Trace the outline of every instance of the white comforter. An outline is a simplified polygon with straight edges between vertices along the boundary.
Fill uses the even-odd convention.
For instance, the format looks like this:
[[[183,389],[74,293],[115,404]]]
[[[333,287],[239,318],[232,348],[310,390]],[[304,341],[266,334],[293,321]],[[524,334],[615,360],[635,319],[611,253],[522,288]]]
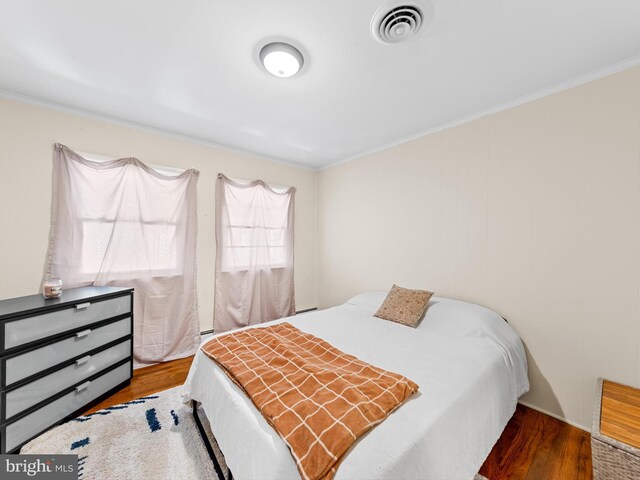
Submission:
[[[520,338],[498,314],[477,305],[434,297],[421,324],[415,329],[377,318],[372,316],[385,298],[385,293],[369,293],[355,297],[341,306],[284,319],[304,331],[324,339],[337,348],[379,367],[404,375],[420,385],[420,391],[356,443],[339,466],[335,479],[405,479],[464,480],[473,478],[515,410],[517,399],[529,389],[525,354]],[[288,448],[244,394],[203,352],[198,350],[184,388],[185,402],[192,399],[202,403],[222,452],[236,479],[284,480],[301,479]]]

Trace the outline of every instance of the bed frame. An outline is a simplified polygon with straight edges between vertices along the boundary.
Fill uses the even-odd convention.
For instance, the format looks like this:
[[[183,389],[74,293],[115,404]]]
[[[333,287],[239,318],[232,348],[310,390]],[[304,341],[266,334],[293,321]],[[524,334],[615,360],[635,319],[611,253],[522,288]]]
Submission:
[[[192,399],[192,408],[193,416],[201,438],[210,457],[219,480],[233,480],[232,470],[228,469],[228,476],[226,479],[223,473],[222,469],[217,459],[214,451],[207,434],[203,426],[198,414],[198,402]]]

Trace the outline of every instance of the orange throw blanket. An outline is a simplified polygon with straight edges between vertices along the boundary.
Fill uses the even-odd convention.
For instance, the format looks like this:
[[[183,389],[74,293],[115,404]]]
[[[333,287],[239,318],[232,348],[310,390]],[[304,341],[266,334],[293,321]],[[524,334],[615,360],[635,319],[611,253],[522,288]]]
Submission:
[[[383,420],[412,394],[418,390],[418,385],[403,376],[380,369],[338,350],[323,340],[301,331],[287,322],[268,327],[247,329],[215,338],[201,347],[249,397],[264,417],[275,429],[290,449],[302,478],[308,480],[332,478],[343,455],[358,438]]]

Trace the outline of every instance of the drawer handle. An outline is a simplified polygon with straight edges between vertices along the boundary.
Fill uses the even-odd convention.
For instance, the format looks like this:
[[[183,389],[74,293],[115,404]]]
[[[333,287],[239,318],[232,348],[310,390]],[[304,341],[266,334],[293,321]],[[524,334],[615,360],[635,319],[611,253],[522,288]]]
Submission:
[[[75,392],[78,393],[79,393],[84,390],[90,385],[91,381],[87,381],[80,385],[75,388]]]
[[[91,355],[87,355],[87,356],[81,358],[76,361],[76,366],[79,366],[87,362],[91,359]]]
[[[82,338],[87,336],[91,333],[91,329],[87,329],[76,333],[76,337],[78,338]]]
[[[79,310],[88,308],[91,304],[90,302],[86,302],[86,303],[79,304],[75,306],[76,310]]]

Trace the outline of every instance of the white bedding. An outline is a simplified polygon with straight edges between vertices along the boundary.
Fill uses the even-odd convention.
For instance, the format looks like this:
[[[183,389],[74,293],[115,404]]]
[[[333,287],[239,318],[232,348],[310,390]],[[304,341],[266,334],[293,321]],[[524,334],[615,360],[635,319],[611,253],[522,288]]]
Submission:
[[[335,479],[405,479],[464,480],[473,478],[514,412],[518,398],[528,390],[526,358],[520,338],[498,314],[480,306],[433,296],[424,319],[416,329],[372,317],[387,294],[375,292],[357,296],[341,306],[284,319],[304,331],[324,339],[337,348],[374,365],[406,376],[421,386],[419,392],[356,443],[339,466]],[[228,465],[236,479],[284,480],[301,478],[286,446],[245,395],[200,349],[194,360],[184,388],[185,402],[192,399],[202,403]]]

